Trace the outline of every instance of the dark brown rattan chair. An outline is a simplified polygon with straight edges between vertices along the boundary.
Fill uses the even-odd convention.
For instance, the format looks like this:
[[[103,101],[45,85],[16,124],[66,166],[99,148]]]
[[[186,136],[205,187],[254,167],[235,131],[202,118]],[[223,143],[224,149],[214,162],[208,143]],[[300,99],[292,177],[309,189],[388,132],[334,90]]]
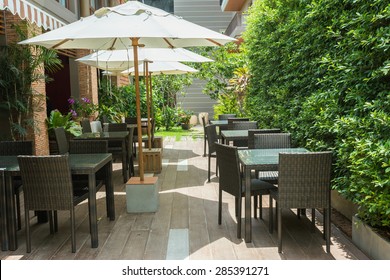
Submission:
[[[129,131],[128,140],[127,138],[126,145],[127,149],[126,156],[126,161],[127,161],[126,165],[128,166],[128,170],[130,170],[130,175],[134,174],[134,168],[133,151],[133,147],[129,147],[132,145],[132,140],[134,136],[134,129],[130,130],[127,129],[127,123],[109,123],[107,129],[108,132],[112,132]],[[120,141],[109,141],[108,144],[108,152],[112,154],[114,159],[122,159],[122,142]]]
[[[218,115],[218,120],[226,120],[230,118],[235,118],[236,116],[236,114],[222,114]]]
[[[312,152],[308,153],[279,153],[279,169],[278,188],[270,192],[270,232],[272,233],[273,210],[272,201],[276,200],[277,221],[278,235],[278,252],[282,253],[282,210],[293,208],[301,209],[312,208],[312,222],[313,230],[315,227],[315,208],[322,208],[324,211],[324,235],[326,242],[326,251],[330,253],[330,228],[331,222],[330,217],[331,213],[330,190],[332,156],[332,152]]]
[[[216,127],[217,126],[209,124],[211,125],[206,125],[206,130],[208,145],[208,182],[210,182],[211,172],[211,157],[216,158],[215,144],[218,142],[218,137],[216,129]],[[218,177],[218,160],[216,160],[216,174]]]
[[[280,133],[282,132],[281,129],[277,128],[274,128],[270,129],[248,129],[248,149],[255,149],[254,140],[254,135],[257,134],[267,134]]]
[[[33,141],[0,141],[0,155],[6,156],[17,155],[33,155]],[[21,228],[21,217],[20,198],[20,194],[22,191],[22,184],[20,176],[16,176],[12,178],[13,189],[15,200],[16,209],[17,217],[17,227],[19,231]]]
[[[88,198],[88,188],[77,187],[77,191],[74,192],[68,155],[55,155],[53,156],[19,156],[18,158],[23,185],[24,191],[25,224],[26,228],[26,247],[27,253],[31,252],[30,220],[29,213],[30,210],[43,211],[49,211],[50,230],[53,234],[57,229],[57,219],[56,210],[66,210],[70,212],[71,230],[72,252],[76,253],[75,220],[75,214],[74,207],[83,201]],[[52,215],[54,210],[54,230]]]
[[[235,198],[235,204],[237,223],[237,238],[241,238],[241,222],[242,202],[242,198],[245,194],[245,184],[240,170],[238,153],[237,151],[237,147],[216,143],[215,146],[217,157],[219,164],[219,193],[218,216],[218,224],[221,224],[222,208],[222,192],[224,191],[234,196]],[[269,183],[256,179],[251,179],[251,195],[269,194],[271,190],[276,190],[275,186]],[[255,212],[257,208],[256,200],[254,206]]]
[[[257,122],[255,121],[234,121],[229,124],[228,125],[228,129],[231,130],[242,130],[257,129]],[[237,147],[243,147],[247,148],[248,146],[248,139],[244,139],[246,140],[235,140],[233,141],[233,145]]]
[[[288,133],[261,133],[253,135],[253,144],[255,149],[262,149],[283,148],[291,148],[291,135]],[[261,180],[274,184],[278,183],[278,170],[268,170],[266,171],[257,171],[256,177]],[[259,196],[259,217],[262,218],[262,198],[263,197]]]
[[[58,128],[54,128],[54,129],[56,140],[58,147],[58,152],[60,155],[67,154],[69,151],[69,145],[68,141],[64,127],[56,127]]]
[[[88,133],[92,132],[91,124],[89,120],[90,119],[82,119],[81,121],[82,133]]]

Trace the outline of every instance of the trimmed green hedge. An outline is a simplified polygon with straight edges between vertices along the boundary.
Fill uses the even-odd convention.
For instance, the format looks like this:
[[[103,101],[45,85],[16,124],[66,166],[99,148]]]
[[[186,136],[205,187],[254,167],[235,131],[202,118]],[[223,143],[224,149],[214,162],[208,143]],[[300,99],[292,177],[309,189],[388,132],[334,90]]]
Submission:
[[[359,205],[361,217],[372,226],[390,229],[390,30],[390,0],[319,0],[315,1],[295,0],[263,0],[255,2],[248,17],[247,30],[244,35],[246,52],[252,77],[249,91],[246,102],[246,108],[250,115],[265,127],[279,127],[292,133],[296,145],[305,146],[312,150],[333,150],[335,158],[333,188],[339,191],[343,196]]]

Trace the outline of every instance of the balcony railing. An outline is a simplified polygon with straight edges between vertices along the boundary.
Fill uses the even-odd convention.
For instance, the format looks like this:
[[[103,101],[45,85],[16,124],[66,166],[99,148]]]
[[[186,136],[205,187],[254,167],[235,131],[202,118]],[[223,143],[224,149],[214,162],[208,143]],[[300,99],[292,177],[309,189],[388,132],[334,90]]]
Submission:
[[[237,12],[230,23],[225,32],[226,35],[237,38],[238,37],[240,37],[241,33],[245,30],[246,26],[246,15],[241,12]]]

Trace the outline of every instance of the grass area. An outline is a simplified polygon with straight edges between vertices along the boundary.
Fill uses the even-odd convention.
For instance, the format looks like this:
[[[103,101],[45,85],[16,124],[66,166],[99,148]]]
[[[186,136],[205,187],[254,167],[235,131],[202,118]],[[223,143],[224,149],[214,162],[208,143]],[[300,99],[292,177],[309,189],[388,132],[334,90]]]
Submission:
[[[192,128],[188,130],[184,130],[180,127],[174,127],[168,131],[163,128],[158,129],[155,133],[155,136],[172,137],[176,137],[176,141],[180,141],[182,137],[192,137],[193,139],[198,138],[203,138],[203,130]]]

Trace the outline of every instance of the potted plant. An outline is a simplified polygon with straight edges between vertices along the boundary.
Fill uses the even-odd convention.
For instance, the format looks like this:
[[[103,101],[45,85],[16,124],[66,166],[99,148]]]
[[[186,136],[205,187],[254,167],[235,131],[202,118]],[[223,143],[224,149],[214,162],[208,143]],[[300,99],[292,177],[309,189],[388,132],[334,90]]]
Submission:
[[[68,102],[70,106],[70,112],[73,118],[77,120],[80,120],[84,118],[88,118],[91,121],[95,120],[96,116],[96,114],[98,111],[98,105],[93,104],[88,98],[84,97],[82,97],[80,101],[77,100],[72,97],[68,99]]]
[[[193,113],[193,112],[189,110],[185,110],[180,108],[178,108],[178,116],[179,122],[181,125],[182,129],[188,130],[189,128],[190,130],[190,120]]]
[[[64,127],[68,137],[71,138],[74,136],[78,136],[81,135],[81,126],[77,122],[72,119],[72,117],[71,113],[66,114],[68,115],[63,115],[62,113],[57,110],[53,110],[50,114],[49,118],[46,119],[46,123],[48,128],[49,142],[49,146],[50,152],[51,154],[55,154],[57,149],[57,145],[54,132],[54,128],[59,127]]]

